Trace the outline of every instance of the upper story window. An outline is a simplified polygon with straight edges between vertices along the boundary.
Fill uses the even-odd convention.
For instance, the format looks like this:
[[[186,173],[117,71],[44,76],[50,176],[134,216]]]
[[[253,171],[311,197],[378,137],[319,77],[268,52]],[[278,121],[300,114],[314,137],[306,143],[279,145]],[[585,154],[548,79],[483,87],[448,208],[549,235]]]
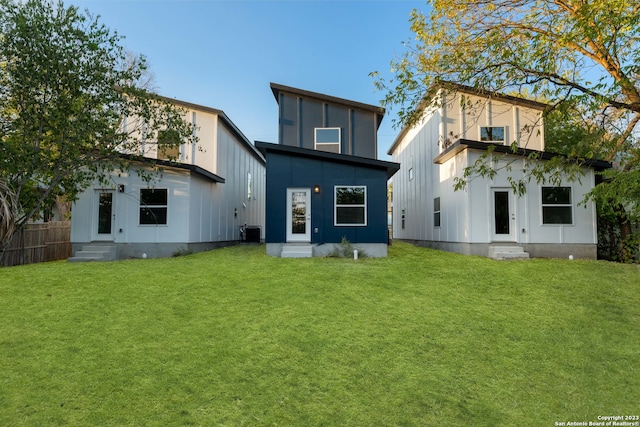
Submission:
[[[315,149],[317,150],[335,153],[341,153],[341,128],[315,128]]]
[[[492,127],[484,126],[480,128],[480,137],[481,141],[492,142],[500,142],[505,143],[505,127]]]
[[[172,161],[180,160],[180,146],[181,142],[179,133],[175,130],[171,129],[167,129],[158,131],[157,141],[158,147],[158,158],[166,160],[174,160]]]

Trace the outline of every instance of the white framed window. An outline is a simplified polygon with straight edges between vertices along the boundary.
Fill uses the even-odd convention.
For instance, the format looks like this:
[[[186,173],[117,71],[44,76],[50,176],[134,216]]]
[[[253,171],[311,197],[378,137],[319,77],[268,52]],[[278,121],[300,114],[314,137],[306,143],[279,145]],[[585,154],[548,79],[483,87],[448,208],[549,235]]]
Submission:
[[[480,140],[487,142],[500,142],[505,143],[505,127],[482,126],[480,129]]]
[[[334,186],[334,226],[367,226],[367,186]]]
[[[541,187],[541,194],[542,216],[542,224],[549,225],[573,224],[572,209],[572,191],[571,187]]]
[[[315,133],[314,137],[315,149],[321,151],[336,153],[341,153],[341,128],[334,127],[336,128],[315,128]]]
[[[247,177],[247,199],[250,200],[251,200],[253,193],[252,188],[253,190],[252,176],[250,172],[248,172]]]
[[[435,199],[434,197],[434,226],[436,227],[440,227],[441,225],[441,212],[440,201],[440,197],[436,197]]]
[[[167,225],[168,194],[168,189],[140,189],[139,225]]]

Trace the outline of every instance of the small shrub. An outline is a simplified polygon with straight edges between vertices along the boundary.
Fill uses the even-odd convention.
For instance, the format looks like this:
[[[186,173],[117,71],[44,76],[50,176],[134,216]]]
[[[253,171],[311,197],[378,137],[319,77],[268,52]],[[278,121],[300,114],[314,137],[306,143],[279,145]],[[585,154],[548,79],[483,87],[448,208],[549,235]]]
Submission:
[[[179,248],[178,250],[172,253],[172,257],[177,257],[189,255],[193,254],[193,251],[189,249],[185,248]]]
[[[347,238],[343,236],[340,244],[335,247],[327,256],[329,257],[342,258],[349,258],[353,257],[353,252],[357,249],[353,247]],[[363,258],[367,256],[366,252],[362,250],[358,249],[358,257]]]

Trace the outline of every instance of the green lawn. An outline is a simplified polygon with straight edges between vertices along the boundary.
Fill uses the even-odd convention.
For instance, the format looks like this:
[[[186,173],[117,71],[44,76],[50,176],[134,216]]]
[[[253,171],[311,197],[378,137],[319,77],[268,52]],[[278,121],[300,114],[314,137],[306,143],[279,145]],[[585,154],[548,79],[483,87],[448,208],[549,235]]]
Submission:
[[[319,426],[554,426],[556,422],[597,421],[598,415],[640,415],[640,271],[637,266],[578,260],[536,260],[503,262],[424,249],[396,242],[385,259],[282,259],[266,257],[263,246],[240,246],[171,259],[122,261],[111,263],[53,263],[0,269],[0,426],[92,425]]]

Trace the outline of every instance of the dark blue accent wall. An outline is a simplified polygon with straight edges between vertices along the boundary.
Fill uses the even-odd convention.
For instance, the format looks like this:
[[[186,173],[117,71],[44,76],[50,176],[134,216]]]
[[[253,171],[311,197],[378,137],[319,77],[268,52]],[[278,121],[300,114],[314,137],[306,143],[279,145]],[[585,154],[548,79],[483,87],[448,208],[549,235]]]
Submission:
[[[377,129],[378,113],[345,105],[328,103],[314,98],[285,93],[279,93],[279,144],[310,149],[314,149],[315,135],[314,128],[331,127],[336,127],[341,129],[342,140],[341,153],[369,158],[377,159]]]
[[[315,185],[320,185],[320,194],[311,193],[311,235],[312,243],[339,243],[345,236],[351,243],[387,243],[388,236],[387,227],[387,172],[385,168],[329,161],[321,159],[291,155],[285,153],[267,152],[266,190],[266,207],[265,242],[270,243],[286,242],[286,188],[309,188],[313,190]],[[367,185],[367,226],[357,227],[334,226],[334,189],[335,185]]]

